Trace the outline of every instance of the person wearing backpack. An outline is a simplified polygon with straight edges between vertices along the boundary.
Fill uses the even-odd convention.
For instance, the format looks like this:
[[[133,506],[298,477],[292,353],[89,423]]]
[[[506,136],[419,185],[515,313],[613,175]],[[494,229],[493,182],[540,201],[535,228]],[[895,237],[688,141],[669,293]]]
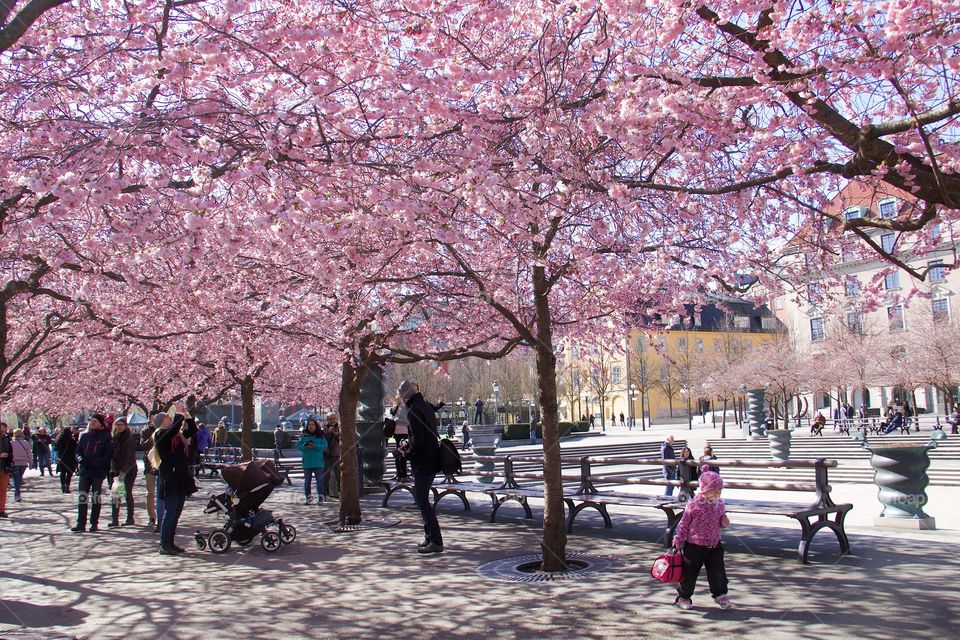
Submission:
[[[410,461],[414,479],[414,496],[423,520],[425,536],[423,541],[418,545],[417,553],[426,554],[442,553],[444,549],[441,531],[431,499],[431,491],[436,475],[440,470],[440,445],[435,413],[432,406],[426,402],[413,383],[405,379],[398,388],[398,394],[406,406],[410,432],[405,444],[405,454]]]
[[[311,480],[315,478],[318,500],[317,504],[324,504],[324,493],[322,480],[324,473],[324,454],[328,445],[327,440],[322,433],[318,421],[311,417],[306,423],[303,433],[296,444],[296,449],[302,453],[302,465],[304,473],[304,486],[305,504],[311,504]]]

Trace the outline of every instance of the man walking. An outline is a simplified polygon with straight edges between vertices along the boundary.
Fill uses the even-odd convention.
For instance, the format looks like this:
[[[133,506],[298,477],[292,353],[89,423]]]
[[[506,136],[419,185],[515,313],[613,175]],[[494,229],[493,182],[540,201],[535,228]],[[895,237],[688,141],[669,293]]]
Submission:
[[[666,460],[675,460],[676,456],[673,448],[674,436],[670,434],[661,446],[661,459]],[[677,476],[677,469],[674,465],[663,465],[663,475],[666,480],[675,480]],[[665,495],[672,496],[674,491],[674,485],[671,484],[666,487]]]
[[[439,438],[435,414],[431,405],[427,403],[409,380],[403,380],[398,389],[398,394],[408,409],[409,432],[406,455],[410,461],[414,478],[414,496],[424,523],[425,538],[418,546],[418,553],[425,554],[441,553],[443,549],[442,534],[430,496],[433,482],[440,469],[440,457]]]
[[[484,404],[482,400],[478,397],[475,403],[475,424],[483,424],[483,410]]]

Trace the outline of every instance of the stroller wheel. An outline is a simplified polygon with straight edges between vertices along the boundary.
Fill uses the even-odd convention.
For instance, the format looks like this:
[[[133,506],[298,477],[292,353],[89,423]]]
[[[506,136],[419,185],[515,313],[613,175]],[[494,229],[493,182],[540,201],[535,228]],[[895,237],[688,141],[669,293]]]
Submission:
[[[287,525],[283,524],[279,529],[279,534],[281,541],[285,544],[290,544],[294,542],[297,536],[297,532],[295,528],[291,525]]]
[[[231,545],[231,541],[228,535],[222,531],[213,531],[209,537],[209,547],[212,552],[219,554],[227,552]]]
[[[264,533],[261,538],[261,545],[264,549],[266,551],[271,553],[277,551],[282,544],[280,536],[275,532],[270,531]]]
[[[202,551],[206,549],[207,545],[207,538],[199,533],[195,535],[195,542],[198,550]]]

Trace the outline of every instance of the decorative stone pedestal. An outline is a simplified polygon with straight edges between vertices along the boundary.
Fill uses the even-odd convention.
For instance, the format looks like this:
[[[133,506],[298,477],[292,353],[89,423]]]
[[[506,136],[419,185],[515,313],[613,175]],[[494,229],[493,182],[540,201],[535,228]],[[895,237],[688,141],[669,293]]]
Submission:
[[[928,500],[925,490],[929,482],[927,471],[930,463],[929,456],[929,449],[934,448],[936,444],[921,445],[891,442],[864,445],[871,453],[870,462],[875,471],[874,481],[878,488],[878,498],[883,507],[881,514],[875,520],[875,526],[889,528],[920,530],[935,529],[935,519],[923,512]]]
[[[473,452],[475,456],[493,456],[501,440],[504,429],[502,425],[472,425],[470,433]],[[480,483],[493,483],[495,479],[495,462],[476,460],[474,473]]]
[[[766,433],[768,440],[772,459],[783,460],[788,460],[790,451],[792,432],[788,429],[767,429]]]
[[[754,389],[747,392],[748,399],[747,412],[749,431],[748,439],[753,440],[759,439],[763,435],[765,418],[764,399],[765,394],[763,389]]]

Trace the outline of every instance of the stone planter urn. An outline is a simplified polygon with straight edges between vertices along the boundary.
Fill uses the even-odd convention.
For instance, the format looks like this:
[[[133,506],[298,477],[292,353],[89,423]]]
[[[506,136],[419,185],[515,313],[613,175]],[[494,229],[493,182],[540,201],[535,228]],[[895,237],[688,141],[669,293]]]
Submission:
[[[790,429],[767,429],[766,433],[768,440],[772,459],[783,460],[788,460],[790,451],[792,432]]]
[[[930,464],[929,450],[936,447],[936,441],[921,445],[905,442],[864,443],[864,447],[871,452],[870,462],[875,472],[874,481],[878,488],[878,498],[883,507],[881,514],[875,518],[875,526],[908,529],[935,529],[935,519],[927,515],[924,510],[928,500],[925,490],[929,482],[927,471]]]
[[[474,456],[493,456],[501,441],[504,430],[503,425],[471,425],[470,434]],[[493,483],[495,479],[495,462],[476,460],[474,473],[480,483]]]

